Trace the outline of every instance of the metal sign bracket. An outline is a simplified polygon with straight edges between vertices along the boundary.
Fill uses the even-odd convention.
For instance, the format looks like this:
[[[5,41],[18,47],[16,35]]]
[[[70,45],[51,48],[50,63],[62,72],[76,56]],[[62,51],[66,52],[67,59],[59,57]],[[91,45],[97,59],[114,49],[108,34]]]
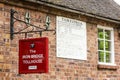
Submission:
[[[24,20],[19,19],[15,17],[15,14],[18,14],[17,11],[16,11],[12,9],[10,11],[10,39],[13,40],[14,39],[14,35],[17,34],[25,34],[25,37],[27,33],[30,33],[39,32],[40,36],[42,36],[42,32],[47,31],[56,31],[53,29],[49,29],[50,25],[50,17],[48,16],[46,16],[45,28],[41,28],[40,26],[37,26],[33,24],[29,23]],[[18,22],[26,24],[26,27],[16,32],[14,30],[14,24],[17,20]],[[30,27],[31,26],[32,26],[32,30],[28,31],[24,31]],[[37,30],[34,30],[35,27]],[[28,18],[27,17],[27,19],[28,19]]]

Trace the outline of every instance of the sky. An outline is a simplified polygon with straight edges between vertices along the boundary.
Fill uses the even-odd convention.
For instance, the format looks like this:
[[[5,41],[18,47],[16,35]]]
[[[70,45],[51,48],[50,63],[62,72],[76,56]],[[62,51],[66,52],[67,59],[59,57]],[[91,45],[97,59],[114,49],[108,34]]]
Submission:
[[[114,0],[114,1],[120,5],[120,0]]]

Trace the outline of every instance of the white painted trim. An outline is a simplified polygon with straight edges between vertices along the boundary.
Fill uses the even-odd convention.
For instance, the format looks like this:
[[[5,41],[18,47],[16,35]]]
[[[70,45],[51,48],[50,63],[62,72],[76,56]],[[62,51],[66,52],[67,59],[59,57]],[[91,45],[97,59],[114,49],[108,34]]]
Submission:
[[[108,26],[97,25],[97,28],[106,29],[107,30],[111,30],[112,32],[113,28]]]
[[[115,63],[115,59],[114,46],[114,29],[111,27],[105,26],[97,25],[97,28],[105,29],[106,30],[110,30],[111,32],[111,61],[112,59],[111,63],[99,62],[98,60],[98,64],[107,65],[117,65]],[[98,49],[98,51],[99,51],[99,50]]]
[[[116,64],[112,63],[106,63],[98,62],[99,65],[107,65],[112,66],[116,66]]]

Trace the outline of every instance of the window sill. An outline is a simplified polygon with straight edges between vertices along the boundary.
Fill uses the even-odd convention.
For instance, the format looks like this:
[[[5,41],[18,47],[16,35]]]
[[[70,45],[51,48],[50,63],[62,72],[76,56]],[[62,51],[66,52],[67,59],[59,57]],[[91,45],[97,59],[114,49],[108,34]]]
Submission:
[[[118,68],[118,66],[114,65],[108,65],[98,64],[97,68],[98,66],[98,69],[106,69],[113,70],[117,70]]]

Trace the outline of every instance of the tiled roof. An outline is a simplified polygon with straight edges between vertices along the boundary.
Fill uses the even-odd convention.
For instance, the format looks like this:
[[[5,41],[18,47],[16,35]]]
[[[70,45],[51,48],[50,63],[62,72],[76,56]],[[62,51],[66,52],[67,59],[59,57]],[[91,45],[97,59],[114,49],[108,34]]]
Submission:
[[[120,21],[120,6],[116,4],[113,0],[36,0],[38,3],[38,1],[47,3],[55,5],[62,7],[67,8],[78,11],[85,13],[91,14],[93,15],[102,17],[118,21]]]
[[[12,4],[12,1],[20,1],[24,2],[22,1],[27,1],[31,3],[33,3],[45,5],[51,7],[52,7],[63,10],[70,11],[70,12],[82,14],[87,16],[99,18],[100,19],[109,21],[114,22],[120,24],[120,6],[112,0],[11,0],[10,2],[7,0],[0,0],[0,2],[4,2],[10,4]]]

